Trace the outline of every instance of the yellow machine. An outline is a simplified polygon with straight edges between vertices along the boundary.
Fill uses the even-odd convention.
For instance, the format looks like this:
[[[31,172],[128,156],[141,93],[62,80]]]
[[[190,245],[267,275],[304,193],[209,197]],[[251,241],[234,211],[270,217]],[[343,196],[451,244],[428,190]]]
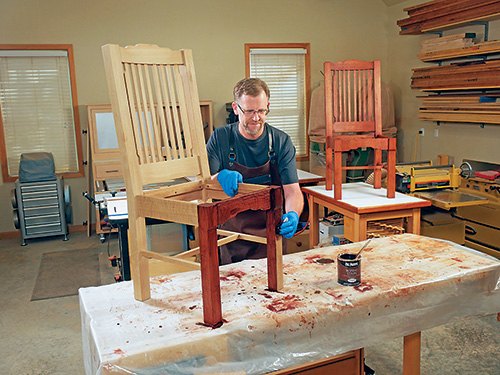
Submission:
[[[396,166],[396,189],[401,192],[410,194],[419,198],[429,200],[432,204],[432,208],[422,210],[420,234],[425,236],[446,239],[475,249],[500,258],[500,225],[500,165],[469,160],[464,160],[460,167],[455,169],[453,165],[445,165],[433,166],[431,161],[400,164]]]
[[[406,163],[396,164],[396,190],[403,193],[413,193],[417,191],[423,191],[433,189],[458,188],[460,185],[460,177],[463,172],[461,168],[455,168],[453,164],[433,166],[431,161],[421,161],[423,162]]]

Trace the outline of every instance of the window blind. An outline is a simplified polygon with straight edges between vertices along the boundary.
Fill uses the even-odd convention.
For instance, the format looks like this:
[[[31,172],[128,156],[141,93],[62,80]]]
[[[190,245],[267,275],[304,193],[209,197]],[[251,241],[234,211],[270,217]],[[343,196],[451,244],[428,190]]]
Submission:
[[[8,176],[17,176],[20,157],[21,153],[43,151],[52,153],[56,164],[56,172],[61,173],[79,171],[69,65],[67,51],[55,50],[51,51],[47,50],[5,50],[0,52],[0,102],[8,171]]]
[[[306,89],[305,56],[308,50],[300,48],[257,48],[250,50],[250,76],[259,78],[265,81],[269,87],[271,93],[270,102],[270,112],[267,117],[268,123],[286,132],[291,138],[296,148],[297,155],[307,155],[306,138]]]

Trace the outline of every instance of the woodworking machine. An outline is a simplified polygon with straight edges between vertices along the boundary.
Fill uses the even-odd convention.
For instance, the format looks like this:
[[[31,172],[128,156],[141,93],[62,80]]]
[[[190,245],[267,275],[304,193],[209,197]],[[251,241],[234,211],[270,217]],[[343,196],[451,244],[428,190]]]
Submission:
[[[401,163],[396,165],[396,190],[403,193],[411,193],[433,189],[459,188],[460,184],[460,177],[467,173],[469,169],[464,167],[463,165],[459,168],[455,168],[453,164],[447,165],[432,166],[432,160],[412,163]]]

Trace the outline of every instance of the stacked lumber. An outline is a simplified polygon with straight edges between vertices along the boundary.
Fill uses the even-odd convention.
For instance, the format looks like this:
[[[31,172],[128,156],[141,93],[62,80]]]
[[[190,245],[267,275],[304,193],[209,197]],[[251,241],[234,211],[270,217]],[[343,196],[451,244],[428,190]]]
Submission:
[[[422,104],[419,110],[419,119],[433,121],[458,122],[486,123],[491,124],[500,124],[500,92],[492,92],[487,94],[454,94],[432,95],[422,97]]]
[[[397,21],[397,23],[401,28],[400,35],[416,35],[430,31],[441,30],[452,27],[456,27],[472,21],[489,20],[500,18],[500,0],[435,0],[404,9],[410,17]]]
[[[424,40],[420,43],[422,44],[421,54],[440,52],[452,49],[472,47],[474,44],[474,39],[477,35],[474,33],[462,33],[458,34]]]
[[[411,80],[411,88],[423,91],[432,91],[441,93],[424,97],[419,112],[419,120],[477,123],[500,124],[500,59],[481,60],[440,66],[413,69]],[[401,28],[400,34],[413,35],[421,34],[425,32],[443,30],[464,25],[473,21],[486,21],[500,18],[500,0],[435,0],[404,9],[409,17],[396,22]],[[494,54],[500,53],[500,40],[488,41],[474,43],[475,33],[463,33],[424,40],[418,57],[425,62],[449,60],[461,57]]]
[[[500,40],[494,40],[490,41],[475,43],[469,47],[465,47],[449,49],[445,49],[437,51],[431,52],[422,52],[417,56],[424,62],[428,62],[445,60],[457,58],[466,56],[483,55],[491,54],[496,53],[500,53]]]
[[[492,60],[483,60],[465,63],[456,63],[444,66],[440,66],[424,68],[419,68],[413,69],[413,73],[411,79],[411,88],[426,91],[461,90],[482,89],[495,89],[500,88],[500,60],[496,59]]]

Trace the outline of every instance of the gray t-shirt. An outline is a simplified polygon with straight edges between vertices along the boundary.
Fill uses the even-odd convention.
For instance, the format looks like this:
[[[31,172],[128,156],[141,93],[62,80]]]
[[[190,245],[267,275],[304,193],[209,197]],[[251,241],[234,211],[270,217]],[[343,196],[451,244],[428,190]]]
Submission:
[[[273,140],[273,148],[275,152],[280,178],[283,185],[285,185],[298,182],[297,170],[295,156],[296,152],[290,137],[284,132],[265,123],[266,128],[261,136],[255,140],[248,140],[241,135],[238,130],[238,122],[215,129],[207,144],[207,148],[210,171],[212,175],[217,173],[223,169],[229,169],[230,137],[230,133],[233,132],[234,151],[236,155],[235,161],[244,166],[252,168],[264,165],[270,159],[268,154],[269,148],[268,128]]]

